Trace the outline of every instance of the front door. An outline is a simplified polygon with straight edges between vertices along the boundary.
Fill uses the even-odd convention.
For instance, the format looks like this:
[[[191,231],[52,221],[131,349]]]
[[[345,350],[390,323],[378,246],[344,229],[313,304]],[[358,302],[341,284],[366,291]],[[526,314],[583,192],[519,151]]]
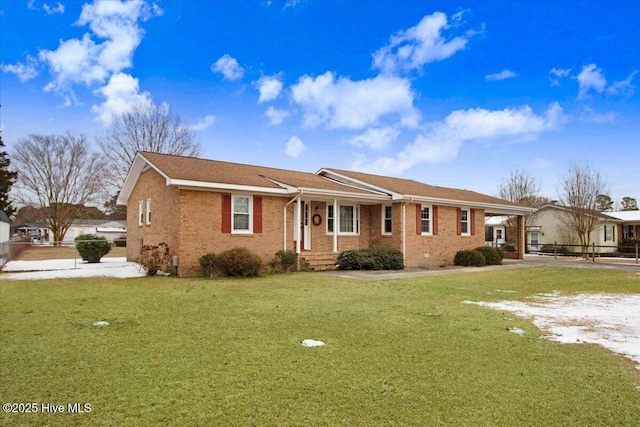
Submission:
[[[310,204],[307,202],[303,202],[303,211],[301,227],[301,234],[302,243],[301,245],[304,250],[311,250],[310,222]]]

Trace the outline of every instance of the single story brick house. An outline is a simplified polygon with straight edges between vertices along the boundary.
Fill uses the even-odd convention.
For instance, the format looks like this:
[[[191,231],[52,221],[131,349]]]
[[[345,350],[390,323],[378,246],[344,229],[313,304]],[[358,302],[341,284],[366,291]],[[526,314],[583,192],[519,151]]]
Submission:
[[[426,267],[452,264],[456,251],[484,245],[484,215],[517,215],[520,219],[520,235],[524,236],[523,215],[533,210],[494,197],[466,190],[432,186],[411,180],[328,168],[311,173],[147,152],[138,152],[118,197],[118,204],[127,205],[127,259],[137,260],[142,245],[167,244],[172,256],[177,256],[180,276],[199,275],[198,257],[210,252],[217,253],[235,247],[246,247],[269,262],[278,250],[295,250],[311,265],[329,259],[329,264],[335,264],[336,257],[341,251],[377,246],[389,246],[402,250],[407,267]],[[520,238],[520,256],[524,255],[524,238]]]

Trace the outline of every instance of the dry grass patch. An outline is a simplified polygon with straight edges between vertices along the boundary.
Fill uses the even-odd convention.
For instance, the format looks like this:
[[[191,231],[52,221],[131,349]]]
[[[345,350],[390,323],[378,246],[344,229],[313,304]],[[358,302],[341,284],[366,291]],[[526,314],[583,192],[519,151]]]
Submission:
[[[75,247],[71,246],[31,246],[19,255],[16,260],[25,261],[36,261],[60,259],[71,259],[80,257]],[[105,258],[126,257],[126,247],[117,247],[113,246]]]

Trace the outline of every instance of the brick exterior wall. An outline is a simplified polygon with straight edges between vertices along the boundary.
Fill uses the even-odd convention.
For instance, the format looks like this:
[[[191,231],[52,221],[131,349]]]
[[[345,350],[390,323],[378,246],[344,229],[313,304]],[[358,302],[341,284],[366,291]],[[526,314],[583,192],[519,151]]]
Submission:
[[[244,234],[222,233],[222,216],[223,192],[199,191],[166,186],[164,178],[151,168],[141,174],[128,200],[127,219],[127,259],[134,262],[139,256],[141,244],[156,245],[163,242],[169,245],[170,254],[179,256],[179,267],[178,272],[180,276],[194,276],[199,274],[198,258],[209,252],[217,253],[236,247],[246,247],[261,257],[265,263],[271,260],[277,251],[284,248],[284,227],[283,211],[290,198],[284,197],[262,196],[262,233]],[[475,236],[457,236],[457,212],[455,207],[438,206],[438,235],[424,236],[416,234],[416,204],[406,204],[405,209],[406,267],[435,267],[452,264],[455,253],[460,250],[482,246],[484,241],[484,210],[475,209]],[[382,235],[382,205],[360,205],[360,233],[356,235],[338,235],[338,252],[375,246],[389,246],[402,250],[402,203],[392,203],[392,235]],[[333,235],[327,233],[327,203],[322,201],[310,201],[311,252],[331,252],[333,248]],[[287,205],[286,244],[288,250],[294,250],[294,203]],[[143,201],[144,210],[149,197],[152,204],[152,222],[138,225],[138,201]],[[315,226],[311,220],[315,214],[320,215],[321,223]]]

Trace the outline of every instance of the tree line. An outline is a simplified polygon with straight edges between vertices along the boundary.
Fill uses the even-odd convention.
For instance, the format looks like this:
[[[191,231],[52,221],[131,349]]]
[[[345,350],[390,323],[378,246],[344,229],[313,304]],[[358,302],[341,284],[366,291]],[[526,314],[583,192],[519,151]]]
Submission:
[[[39,217],[51,230],[55,242],[61,241],[74,220],[92,214],[96,214],[97,206],[104,206],[106,217],[114,213],[123,215],[114,202],[138,150],[186,156],[200,156],[200,148],[192,131],[182,123],[181,118],[166,107],[153,104],[139,104],[130,111],[112,117],[112,124],[96,137],[98,151],[92,150],[90,142],[85,135],[68,132],[62,135],[48,135],[32,134],[15,144],[9,156],[0,136],[0,207],[10,218],[17,213]],[[15,195],[12,199],[9,194],[13,186]],[[20,212],[15,205],[21,205]]]

